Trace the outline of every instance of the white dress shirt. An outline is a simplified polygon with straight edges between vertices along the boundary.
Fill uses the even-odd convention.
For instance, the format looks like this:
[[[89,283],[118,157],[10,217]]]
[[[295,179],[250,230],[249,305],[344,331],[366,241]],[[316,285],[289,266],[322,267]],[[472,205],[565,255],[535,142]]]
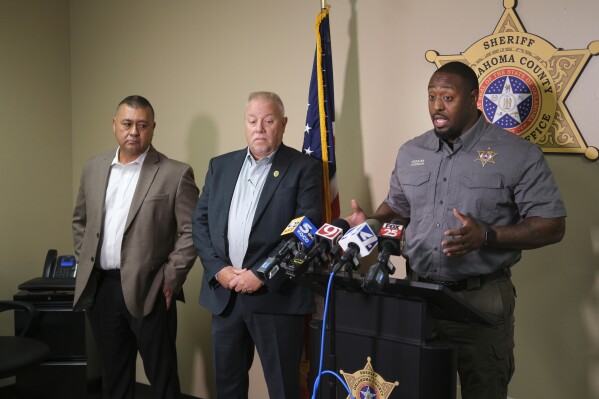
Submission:
[[[126,164],[119,163],[119,149],[117,148],[116,153],[111,165],[105,199],[104,208],[104,214],[103,237],[100,258],[100,264],[102,269],[120,269],[121,259],[121,249],[125,226],[128,214],[140,174],[142,165],[148,152],[149,148],[135,160]]]

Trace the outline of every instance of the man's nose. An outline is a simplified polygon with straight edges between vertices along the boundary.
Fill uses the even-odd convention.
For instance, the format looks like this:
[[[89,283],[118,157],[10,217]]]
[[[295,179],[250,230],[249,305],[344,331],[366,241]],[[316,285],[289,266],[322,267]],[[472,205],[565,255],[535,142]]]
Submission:
[[[435,110],[443,110],[444,108],[444,104],[443,100],[439,97],[436,97],[433,104]]]

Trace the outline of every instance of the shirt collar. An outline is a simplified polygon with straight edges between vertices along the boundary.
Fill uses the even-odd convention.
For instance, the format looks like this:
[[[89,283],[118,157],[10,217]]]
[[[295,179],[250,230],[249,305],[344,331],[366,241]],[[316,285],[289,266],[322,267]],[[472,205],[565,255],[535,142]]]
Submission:
[[[489,124],[479,110],[479,117],[476,123],[469,129],[457,138],[454,144],[461,142],[462,146],[466,151],[470,151],[482,136],[486,128]],[[439,151],[443,148],[443,141],[437,137],[433,129],[426,145],[432,150]]]
[[[126,165],[130,165],[143,164],[144,161],[150,148],[149,146],[138,158],[133,161],[130,162]],[[111,162],[111,166],[116,164],[120,164],[122,165],[119,161],[119,155],[120,147],[117,147],[117,148],[115,152],[115,156]]]
[[[479,117],[476,123],[467,131],[459,137],[463,145],[463,147],[466,151],[470,151],[475,144],[477,143],[484,133],[486,129],[489,124],[486,119],[479,110]]]
[[[272,164],[273,161],[275,156],[278,151],[278,148],[270,154],[267,156],[258,161],[255,160],[250,151],[249,146],[247,149],[246,156],[246,160],[250,160],[249,161],[251,165],[255,165],[259,162],[261,162],[264,164]]]

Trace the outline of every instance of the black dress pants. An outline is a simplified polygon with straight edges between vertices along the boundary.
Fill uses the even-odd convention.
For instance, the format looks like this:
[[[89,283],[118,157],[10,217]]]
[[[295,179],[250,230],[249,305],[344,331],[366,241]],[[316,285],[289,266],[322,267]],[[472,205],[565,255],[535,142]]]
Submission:
[[[102,363],[103,392],[106,399],[134,399],[135,389],[136,362],[138,350],[142,358],[145,372],[152,388],[152,399],[179,399],[181,394],[177,366],[176,346],[175,346],[177,322],[176,301],[172,301],[170,310],[166,310],[166,301],[164,295],[159,295],[151,314],[141,318],[134,318],[128,311],[124,301],[120,278],[117,273],[109,275],[103,273],[98,285],[94,306],[87,311]]]
[[[269,394],[269,399],[299,399],[301,391],[300,382],[300,363],[303,347],[304,315],[256,313],[247,311],[240,296],[245,294],[232,293],[231,301],[223,315],[212,315],[212,343],[217,395],[217,399],[247,399],[249,382],[248,372],[252,365],[255,348],[260,358]]]

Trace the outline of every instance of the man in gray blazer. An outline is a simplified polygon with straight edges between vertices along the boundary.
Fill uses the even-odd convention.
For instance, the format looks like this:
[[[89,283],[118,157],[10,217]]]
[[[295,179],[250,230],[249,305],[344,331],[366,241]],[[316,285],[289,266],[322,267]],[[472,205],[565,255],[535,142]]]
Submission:
[[[291,220],[305,215],[317,226],[321,220],[321,169],[318,161],[282,144],[283,135],[287,121],[282,102],[278,95],[270,92],[250,93],[245,118],[247,148],[213,158],[210,162],[203,189],[193,216],[193,240],[204,268],[200,298],[200,304],[212,312],[212,342],[217,394],[218,399],[247,398],[249,381],[248,372],[252,364],[255,347],[260,357],[270,399],[294,399],[300,396],[300,381],[299,364],[303,347],[304,315],[314,312],[313,295],[309,289],[291,281],[285,281],[279,288],[261,279],[255,272],[265,260],[280,249],[282,242],[280,234]]]
[[[137,351],[141,354],[146,374],[152,386],[153,398],[180,398],[180,393],[175,342],[176,332],[176,299],[183,299],[182,285],[196,258],[191,235],[191,215],[199,194],[191,166],[168,158],[155,150],[151,144],[155,126],[154,111],[148,100],[140,96],[129,96],[119,103],[113,122],[113,128],[119,147],[89,159],[84,166],[72,222],[75,255],[79,261],[74,302],[74,310],[86,310],[103,363],[103,388],[105,396],[114,399],[134,399],[134,393]]]

